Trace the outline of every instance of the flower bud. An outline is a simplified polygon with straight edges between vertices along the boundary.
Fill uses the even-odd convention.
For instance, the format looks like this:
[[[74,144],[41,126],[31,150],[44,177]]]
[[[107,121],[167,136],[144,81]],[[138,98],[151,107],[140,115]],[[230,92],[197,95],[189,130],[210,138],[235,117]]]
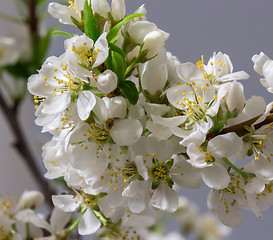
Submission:
[[[142,49],[143,51],[148,50],[146,57],[149,58],[153,57],[158,54],[164,45],[165,40],[167,35],[166,34],[166,33],[160,30],[156,30],[149,33],[144,37],[143,43],[143,47]]]
[[[92,7],[94,12],[104,17],[105,18],[109,17],[108,16],[108,13],[111,12],[110,7],[107,1],[105,0],[92,0]]]
[[[112,14],[113,18],[117,21],[119,21],[124,18],[126,13],[126,9],[124,0],[112,0],[112,4],[111,6],[112,10]]]
[[[25,191],[20,198],[17,206],[18,206],[19,209],[38,209],[44,202],[44,196],[38,191]]]
[[[0,67],[3,66],[14,63],[18,60],[19,56],[19,50],[16,46],[17,44],[15,39],[6,37],[1,37],[0,40]]]
[[[98,76],[97,82],[97,86],[99,90],[103,93],[107,94],[115,90],[117,87],[118,80],[116,74],[110,70],[106,70],[106,71]]]
[[[232,111],[236,110],[240,113],[243,109],[245,104],[245,98],[242,84],[236,81],[225,84],[228,86],[228,91],[226,97],[226,102],[229,110]]]

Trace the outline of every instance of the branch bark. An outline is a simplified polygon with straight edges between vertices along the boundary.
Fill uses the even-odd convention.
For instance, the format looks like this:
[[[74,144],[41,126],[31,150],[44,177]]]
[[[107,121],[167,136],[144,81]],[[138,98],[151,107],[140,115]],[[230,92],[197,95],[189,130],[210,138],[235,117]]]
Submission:
[[[249,133],[245,127],[246,126],[251,127],[252,124],[255,123],[256,120],[262,116],[262,114],[253,118],[238,124],[225,128],[218,134],[217,135],[225,134],[230,132],[234,132],[240,137],[245,135],[248,133]],[[271,109],[270,113],[266,118],[265,120],[260,123],[254,125],[254,128],[257,129],[265,125],[273,122],[273,109]],[[209,140],[215,137],[216,135],[217,134],[210,133],[208,134],[206,139]]]

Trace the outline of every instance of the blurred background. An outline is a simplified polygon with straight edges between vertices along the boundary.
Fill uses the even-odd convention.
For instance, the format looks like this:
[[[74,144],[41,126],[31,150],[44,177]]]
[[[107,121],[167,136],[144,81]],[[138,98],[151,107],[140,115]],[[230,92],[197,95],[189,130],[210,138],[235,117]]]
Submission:
[[[166,48],[182,62],[197,62],[204,55],[205,63],[214,51],[220,51],[229,55],[234,67],[234,71],[244,70],[251,75],[250,79],[243,82],[247,99],[254,95],[259,95],[264,97],[268,104],[273,98],[259,83],[259,76],[254,72],[251,57],[262,51],[273,59],[273,0],[227,0],[168,0],[126,0],[127,14],[133,13],[141,4],[145,4],[148,20],[155,23],[161,29],[171,34],[166,44]],[[12,146],[14,139],[2,111],[0,111],[0,193],[9,193],[18,197],[25,189],[39,189],[30,173],[21,161],[19,156],[14,150]],[[273,230],[273,206],[264,213],[264,219],[259,220],[250,212],[244,211],[244,223],[234,230],[229,239],[237,240],[255,239],[272,240]],[[40,129],[34,125],[34,104],[30,95],[24,102],[20,110],[20,122],[29,142],[44,173],[40,157],[42,144],[50,137],[40,133]],[[209,188],[204,187],[196,190],[182,190],[181,194],[189,198],[192,202],[196,202],[202,212],[207,212],[206,200]],[[49,55],[59,56],[64,52],[63,37],[54,37]],[[1,11],[16,16],[16,8],[11,0],[1,0]],[[0,18],[0,36],[12,35],[14,30],[4,21]],[[50,17],[44,23],[46,27],[58,24],[57,20]],[[72,27],[65,27],[65,30],[71,33],[75,33],[76,29]],[[20,36],[21,32],[15,33]]]

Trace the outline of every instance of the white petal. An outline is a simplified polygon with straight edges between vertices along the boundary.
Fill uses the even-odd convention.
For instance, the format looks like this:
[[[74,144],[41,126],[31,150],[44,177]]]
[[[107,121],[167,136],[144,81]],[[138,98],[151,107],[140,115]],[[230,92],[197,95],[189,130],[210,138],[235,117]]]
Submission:
[[[83,91],[78,93],[77,108],[80,119],[84,121],[89,117],[91,111],[95,105],[96,103],[96,99],[94,94],[90,91]]]
[[[94,214],[90,208],[88,208],[86,212],[84,214],[81,220],[80,221],[78,228],[78,231],[80,235],[89,235],[94,233],[100,228],[101,224],[101,223],[97,217]]]
[[[263,75],[263,67],[264,63],[268,60],[270,60],[269,57],[262,52],[259,55],[257,54],[252,57],[252,60],[254,64],[254,69],[258,74]]]
[[[73,195],[54,195],[53,194],[52,199],[54,206],[55,206],[66,212],[73,212],[78,208],[80,204],[77,200]]]
[[[112,0],[112,4],[111,6],[112,10],[112,14],[113,18],[117,21],[119,21],[124,18],[126,13],[126,9],[124,0]]]
[[[272,67],[273,69],[273,60],[268,60],[268,62],[267,60],[263,66],[263,74],[267,84],[268,84],[269,88],[272,88],[273,86],[273,72]]]
[[[231,73],[223,76],[218,79],[223,82],[229,81],[240,80],[244,80],[249,79],[250,75],[243,71],[238,71],[240,72]]]
[[[251,179],[250,179],[248,183],[245,185],[244,189],[247,193],[252,194],[258,194],[264,191],[265,187],[265,181],[262,180],[256,177],[255,177]]]
[[[94,67],[96,67],[100,65],[104,62],[105,62],[108,57],[109,50],[108,47],[108,43],[106,39],[107,33],[104,33],[99,37],[94,45],[95,49],[99,49],[101,51],[99,51],[95,62],[93,66]]]
[[[203,73],[195,64],[189,62],[187,63],[183,63],[178,65],[177,68],[177,73],[179,77],[183,80],[187,82],[192,81],[194,81],[202,79]]]
[[[203,183],[201,175],[201,170],[194,167],[192,165],[185,161],[180,161],[182,160],[178,161],[170,171],[171,179],[177,184],[182,187],[187,188],[200,188]],[[179,169],[178,167],[179,165]]]
[[[50,223],[56,233],[60,231],[64,228],[71,218],[71,213],[65,212],[60,209],[56,207],[55,207],[52,212],[50,218]]]
[[[163,211],[173,212],[176,211],[176,210],[178,206],[178,196],[177,192],[168,186],[162,183],[161,183],[158,188],[154,191],[151,201],[151,205],[154,207],[159,209]]]
[[[30,209],[25,209],[27,210],[19,211],[16,215],[16,219],[20,221],[25,223],[29,222],[40,228],[46,229],[47,231],[52,232],[52,229],[50,225],[44,219],[37,215],[34,211]]]
[[[69,93],[62,93],[64,94],[59,94],[54,97],[53,96],[55,95],[49,97],[43,101],[44,107],[42,111],[43,113],[48,114],[56,114],[61,112],[65,110],[69,105],[71,101],[71,97]]]
[[[235,204],[234,206],[229,205],[229,209],[227,214],[225,206],[222,201],[218,206],[217,208],[217,212],[219,220],[224,224],[229,227],[233,227],[232,228],[239,226],[243,221],[242,211],[236,203]]]
[[[148,180],[149,176],[148,178],[148,171],[147,167],[144,162],[143,157],[143,156],[138,155],[137,157],[136,155],[135,161],[137,168],[138,173],[142,176],[144,180]]]
[[[142,133],[143,129],[141,124],[138,120],[134,119],[125,119],[121,120],[116,120],[113,126],[110,131],[110,135],[113,139],[116,144],[123,146],[128,146],[134,144],[140,137]]]
[[[48,9],[48,11],[51,15],[52,16],[57,19],[62,23],[65,24],[69,24],[73,25],[73,23],[71,17],[75,18],[76,20],[80,22],[81,21],[80,17],[76,12],[76,11],[71,8],[70,8],[67,6],[62,5],[57,3],[50,3]]]
[[[96,162],[96,157],[97,145],[94,143],[88,143],[81,147],[79,145],[74,148],[71,154],[71,165],[75,168],[80,170],[84,170],[89,168],[93,166]]]
[[[207,151],[212,153],[213,156],[219,158],[228,157],[242,150],[243,146],[243,142],[241,138],[235,133],[233,132],[232,132],[225,134],[216,136],[216,137],[210,140],[208,144]]]
[[[253,159],[252,162],[254,172],[256,175],[257,176],[265,180],[273,180],[273,163],[272,161],[268,161],[265,157],[266,156],[260,155],[258,160]]]
[[[111,12],[110,9],[110,7],[108,3],[107,4],[107,0],[92,0],[92,7],[94,12],[97,13],[105,18],[109,17],[108,16],[108,13]]]
[[[168,118],[164,118],[158,115],[154,115],[152,114],[151,116],[154,122],[158,124],[160,124],[166,127],[176,127],[182,124],[187,118],[186,116],[179,116]]]
[[[158,140],[152,137],[148,137],[146,140],[146,145],[147,153],[148,153],[152,156],[153,154],[157,155],[154,157],[159,161],[165,162],[166,161],[173,155],[173,152],[174,150],[172,141],[168,140]]]
[[[156,25],[150,22],[146,21],[138,21],[131,25],[131,26],[129,30],[129,33],[132,38],[138,43],[142,43],[143,40],[146,35],[150,32],[157,29]]]
[[[216,162],[215,161],[214,166],[213,166],[205,168],[202,169],[202,177],[205,183],[210,187],[216,189],[223,189],[227,187],[230,182],[230,177],[225,168],[220,164]]]

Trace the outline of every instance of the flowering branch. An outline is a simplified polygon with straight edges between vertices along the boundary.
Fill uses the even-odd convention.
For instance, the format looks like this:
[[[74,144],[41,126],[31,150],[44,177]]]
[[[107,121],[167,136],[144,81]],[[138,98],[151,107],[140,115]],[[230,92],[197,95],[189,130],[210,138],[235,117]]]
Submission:
[[[225,134],[230,132],[234,132],[239,136],[241,137],[245,135],[250,132],[245,128],[247,127],[251,127],[253,123],[255,123],[262,115],[262,114],[255,117],[241,123],[228,127],[224,128],[218,135]],[[254,125],[254,129],[258,129],[265,125],[269,124],[273,122],[273,109],[269,112],[271,113],[267,116],[265,120],[259,123]],[[210,134],[207,134],[207,140],[209,140],[215,137],[216,135],[217,134],[212,133],[208,133]]]

